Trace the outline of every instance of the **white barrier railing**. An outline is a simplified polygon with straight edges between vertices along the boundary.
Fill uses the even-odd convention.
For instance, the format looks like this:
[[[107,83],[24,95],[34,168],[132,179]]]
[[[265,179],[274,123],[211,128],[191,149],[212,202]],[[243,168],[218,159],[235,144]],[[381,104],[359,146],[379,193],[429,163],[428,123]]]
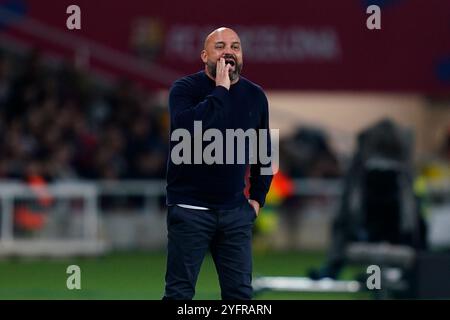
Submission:
[[[154,180],[152,181],[118,181],[72,182],[50,184],[44,188],[38,189],[18,181],[6,181],[0,182],[0,255],[63,255],[86,254],[98,254],[106,250],[108,243],[102,237],[99,226],[103,218],[108,216],[108,212],[101,207],[100,200],[105,196],[114,198],[127,197],[140,197],[145,198],[139,211],[144,212],[150,217],[155,211],[156,198],[164,196],[166,184],[164,180]],[[36,237],[22,237],[16,233],[15,218],[17,207],[22,204],[29,205],[41,196],[40,191],[54,199],[54,205],[45,210],[50,220],[60,221],[54,223],[51,230]],[[339,198],[342,191],[342,180],[325,179],[300,179],[294,181],[294,194],[300,196],[325,196],[335,199]],[[450,200],[450,188],[432,186],[430,192],[443,194]],[[70,235],[65,237],[60,230],[62,225],[69,231]],[[83,203],[75,208],[69,202],[77,201]]]
[[[91,183],[57,183],[42,187],[31,187],[23,183],[13,182],[2,182],[0,186],[0,200],[1,204],[0,225],[0,255],[47,255],[96,254],[104,251],[105,247],[98,235],[99,216],[98,203],[98,187]],[[80,229],[77,237],[61,237],[57,234],[52,234],[49,238],[41,237],[19,237],[15,232],[17,225],[15,219],[17,201],[24,207],[32,207],[36,199],[52,199],[57,205],[45,209],[54,221],[58,214],[70,219],[71,206],[64,206],[63,201],[82,199],[83,205],[81,210],[76,210],[77,216],[68,222],[80,221]]]
[[[6,181],[0,182],[0,255],[60,255],[83,254],[97,254],[107,249],[99,231],[99,226],[101,217],[108,214],[107,210],[103,211],[100,201],[103,197],[111,197],[115,199],[123,197],[142,197],[144,200],[139,211],[149,214],[155,211],[155,199],[165,195],[165,181],[160,180],[152,181],[107,181],[54,183],[38,189],[22,182],[12,181]],[[18,205],[32,206],[43,193],[54,199],[54,204],[44,210],[49,221],[66,221],[65,224],[76,225],[81,229],[76,232],[76,237],[69,237],[60,234],[59,230],[63,224],[54,222],[51,230],[47,230],[41,234],[42,230],[28,238],[17,234],[15,217]],[[339,181],[302,180],[295,183],[296,194],[307,195],[321,195],[338,196],[340,191]],[[77,214],[73,214],[74,209],[66,203],[81,198],[82,208]]]

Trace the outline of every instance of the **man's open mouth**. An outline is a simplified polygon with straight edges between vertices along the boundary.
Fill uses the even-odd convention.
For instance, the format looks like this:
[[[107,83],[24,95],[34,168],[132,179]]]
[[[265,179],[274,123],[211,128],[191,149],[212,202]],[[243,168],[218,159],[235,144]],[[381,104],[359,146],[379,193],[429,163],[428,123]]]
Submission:
[[[236,63],[235,63],[234,59],[225,59],[225,64],[229,64],[233,67],[234,67]]]

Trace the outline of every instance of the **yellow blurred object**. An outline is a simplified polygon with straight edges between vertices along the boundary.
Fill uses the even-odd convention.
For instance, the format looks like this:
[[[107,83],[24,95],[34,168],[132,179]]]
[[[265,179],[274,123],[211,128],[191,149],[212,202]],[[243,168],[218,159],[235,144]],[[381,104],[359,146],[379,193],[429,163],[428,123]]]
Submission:
[[[427,180],[436,181],[447,179],[447,180],[450,179],[450,163],[439,163],[435,162],[437,163],[431,163],[425,166],[423,170],[423,174]]]
[[[414,191],[416,195],[424,195],[426,192],[427,186],[427,182],[425,177],[424,176],[420,176],[416,178],[414,182]]]
[[[255,222],[255,237],[254,239],[255,249],[261,251],[269,250],[274,244],[272,238],[270,237],[277,229],[279,222],[278,208],[282,203],[285,198],[293,194],[293,188],[294,188],[292,180],[280,171],[278,171],[273,178],[271,186],[267,194],[265,205],[261,210]]]
[[[276,212],[273,208],[263,208],[255,221],[256,227],[261,234],[269,234],[273,232],[276,228],[277,227],[279,218]]]

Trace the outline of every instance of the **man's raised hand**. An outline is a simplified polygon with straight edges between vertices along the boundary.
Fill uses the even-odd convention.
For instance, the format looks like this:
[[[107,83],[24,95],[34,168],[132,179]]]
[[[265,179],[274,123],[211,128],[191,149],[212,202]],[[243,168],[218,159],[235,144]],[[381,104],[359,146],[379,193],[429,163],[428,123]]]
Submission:
[[[222,56],[217,63],[216,68],[216,79],[215,77],[216,86],[222,86],[229,90],[231,83],[231,81],[229,75],[229,70],[231,66],[230,65],[225,63],[225,60]]]

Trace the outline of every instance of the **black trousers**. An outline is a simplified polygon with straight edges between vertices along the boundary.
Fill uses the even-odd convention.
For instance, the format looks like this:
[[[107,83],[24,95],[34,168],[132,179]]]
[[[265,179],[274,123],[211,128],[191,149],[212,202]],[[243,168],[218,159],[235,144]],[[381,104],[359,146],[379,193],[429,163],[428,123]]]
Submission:
[[[165,279],[166,283],[164,299],[190,300],[194,296],[196,283],[201,265],[206,253],[210,249],[218,274],[222,300],[243,300],[252,298],[252,252],[251,248],[253,223],[256,217],[255,211],[249,203],[245,202],[242,206],[229,210],[206,210],[188,209],[174,205],[169,207],[167,216],[168,242],[167,266]]]

